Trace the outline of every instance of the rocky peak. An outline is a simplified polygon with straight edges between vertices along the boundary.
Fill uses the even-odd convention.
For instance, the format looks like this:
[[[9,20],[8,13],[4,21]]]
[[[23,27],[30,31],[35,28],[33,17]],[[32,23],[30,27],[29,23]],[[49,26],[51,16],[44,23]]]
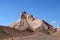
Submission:
[[[29,14],[27,14],[24,10],[21,14],[21,18],[15,22],[11,24],[13,25],[12,26],[10,25],[8,26],[14,28],[21,31],[28,29],[34,31],[40,31],[50,32],[51,33],[56,31],[57,29],[43,20],[41,20],[33,18],[33,16]],[[46,30],[47,31],[45,31],[45,30]]]
[[[24,10],[21,14],[21,19],[25,19],[29,21],[30,21],[34,20],[33,16],[29,14],[27,14]]]

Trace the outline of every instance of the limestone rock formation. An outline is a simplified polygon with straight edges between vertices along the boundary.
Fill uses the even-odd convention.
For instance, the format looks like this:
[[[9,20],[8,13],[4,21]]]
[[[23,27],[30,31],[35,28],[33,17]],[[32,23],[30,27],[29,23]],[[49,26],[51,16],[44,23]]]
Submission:
[[[21,15],[21,19],[26,19],[28,21],[33,21],[34,19],[32,15],[28,14],[24,11],[23,11]]]
[[[46,32],[53,33],[57,31],[57,28],[54,27],[43,20],[41,20],[33,18],[33,16],[29,14],[28,14],[24,11],[23,13],[22,11],[21,18],[19,19],[15,22],[10,25],[9,26],[9,27],[14,28],[21,31],[28,30],[26,29],[33,31],[39,31]]]

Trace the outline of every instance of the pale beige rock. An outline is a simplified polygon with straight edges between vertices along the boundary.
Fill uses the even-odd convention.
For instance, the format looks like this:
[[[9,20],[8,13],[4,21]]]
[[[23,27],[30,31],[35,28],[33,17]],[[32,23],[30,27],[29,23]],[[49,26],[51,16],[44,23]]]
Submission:
[[[28,28],[33,31],[38,31],[42,30],[45,31],[45,30],[51,33],[52,31],[52,33],[56,31],[57,29],[43,20],[34,19],[32,15],[28,14],[27,14],[24,10],[21,15],[21,18],[17,20],[17,21],[10,25],[9,26],[9,27],[14,28],[21,31],[26,30]]]
[[[24,11],[21,13],[21,15],[20,19],[19,19],[15,22],[9,25],[9,27],[13,27],[12,28],[18,24],[21,20],[21,19],[25,20],[24,19],[28,21],[33,21],[34,20],[33,16],[28,14]]]
[[[33,21],[28,21],[28,23],[31,27],[29,28],[32,28],[33,32],[36,28],[41,27],[42,27],[42,22],[43,24],[42,20],[35,20]]]
[[[21,20],[15,27],[15,29],[22,31],[27,29],[26,28],[30,25],[28,25],[27,20],[23,19],[21,19]]]
[[[34,19],[32,15],[28,14],[24,11],[23,11],[21,15],[21,19],[26,19],[28,21],[33,21]]]

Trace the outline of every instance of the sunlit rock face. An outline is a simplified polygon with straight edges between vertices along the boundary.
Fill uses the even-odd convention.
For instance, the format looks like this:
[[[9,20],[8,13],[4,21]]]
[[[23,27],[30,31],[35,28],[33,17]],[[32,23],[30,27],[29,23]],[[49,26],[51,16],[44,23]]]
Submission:
[[[43,20],[33,18],[33,16],[29,14],[26,13],[25,11],[24,11],[21,13],[20,19],[19,19],[18,20],[10,25],[9,25],[9,27],[17,29],[18,30],[22,31],[28,29],[33,31],[42,31],[42,30],[46,32],[47,31],[47,32],[55,32],[58,29],[49,24]],[[45,31],[46,30],[46,31]]]
[[[19,27],[19,30],[21,30],[25,29],[25,28],[28,24],[28,21],[32,21],[31,22],[34,20],[33,16],[28,14],[24,11],[24,12],[21,13],[21,15],[20,19],[19,19],[15,22],[10,25],[9,26],[9,27],[17,29],[15,28],[18,28],[18,24],[19,26],[20,27],[22,28],[20,29]],[[22,29],[23,26],[24,28]],[[22,27],[21,26],[22,25]]]
[[[28,14],[24,11],[23,13],[22,11],[21,18],[22,19],[26,19],[28,21],[33,21],[34,19],[32,15]]]
[[[23,30],[27,30],[26,29],[28,26],[27,20],[23,19],[21,19],[21,20],[14,28],[21,31]]]

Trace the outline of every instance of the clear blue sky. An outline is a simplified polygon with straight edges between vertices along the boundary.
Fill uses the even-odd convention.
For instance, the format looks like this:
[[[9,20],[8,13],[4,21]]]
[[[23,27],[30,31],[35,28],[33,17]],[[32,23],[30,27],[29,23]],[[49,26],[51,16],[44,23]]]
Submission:
[[[0,0],[0,25],[5,25],[6,26],[17,20],[19,18],[22,11],[25,11],[30,14],[34,16],[34,18],[38,19],[42,19],[46,21],[50,24],[59,28],[60,28],[60,0]]]

